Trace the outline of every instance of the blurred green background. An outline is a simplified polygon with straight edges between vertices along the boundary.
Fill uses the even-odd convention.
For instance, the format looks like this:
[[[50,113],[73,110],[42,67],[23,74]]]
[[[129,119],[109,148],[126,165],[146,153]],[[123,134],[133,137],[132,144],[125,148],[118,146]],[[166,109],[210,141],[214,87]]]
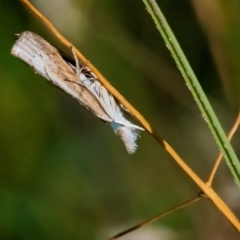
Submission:
[[[139,148],[134,155],[128,155],[122,143],[109,127],[101,122],[66,94],[51,86],[18,59],[10,55],[10,50],[14,42],[13,34],[28,30],[37,33],[53,44],[65,50],[43,24],[31,14],[16,0],[0,0],[1,56],[0,61],[0,239],[14,240],[29,239],[104,239],[190,198],[196,195],[199,190],[157,143],[147,133],[142,133],[138,142]],[[102,73],[145,117],[154,127],[176,150],[185,161],[206,181],[218,152],[216,145],[189,92],[142,1],[78,0],[34,0],[33,2],[56,26]],[[230,129],[237,115],[240,97],[240,1],[200,0],[185,1],[171,0],[158,0],[159,4],[182,47],[226,132]],[[174,213],[147,227],[121,238],[131,240],[226,239],[230,240],[239,239],[239,236],[213,204],[206,199],[196,204]],[[239,191],[224,161],[214,181],[215,189],[240,219]],[[232,142],[238,155],[240,151],[239,142],[240,136],[238,131]]]

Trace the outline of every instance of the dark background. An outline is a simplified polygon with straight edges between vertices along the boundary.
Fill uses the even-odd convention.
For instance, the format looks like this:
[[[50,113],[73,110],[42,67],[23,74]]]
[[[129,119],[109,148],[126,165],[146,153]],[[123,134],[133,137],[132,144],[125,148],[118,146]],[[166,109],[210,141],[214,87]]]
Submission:
[[[65,50],[43,24],[31,14],[16,0],[0,0],[0,197],[0,239],[14,240],[27,239],[104,239],[163,211],[196,195],[200,191],[158,144],[146,133],[142,133],[138,142],[139,148],[134,155],[128,155],[122,143],[109,127],[101,122],[66,94],[51,86],[18,59],[10,55],[10,50],[14,42],[13,34],[28,30],[35,32],[54,44]],[[63,35],[75,44],[80,50],[102,73],[146,118],[203,180],[207,180],[215,159],[218,154],[218,149],[196,105],[142,1],[76,0],[36,0],[32,2],[53,22]],[[240,96],[240,2],[232,0],[226,1],[197,0],[193,1],[159,0],[159,4],[186,55],[224,128],[227,133],[237,116]],[[121,239],[135,240],[222,239],[239,240],[239,236],[225,218],[209,200],[205,199],[200,202],[176,212],[149,226],[126,236]],[[240,219],[239,197],[239,189],[234,182],[226,164],[223,161],[214,181],[214,187],[223,199]],[[240,152],[239,143],[240,136],[237,132],[232,142],[237,154]]]

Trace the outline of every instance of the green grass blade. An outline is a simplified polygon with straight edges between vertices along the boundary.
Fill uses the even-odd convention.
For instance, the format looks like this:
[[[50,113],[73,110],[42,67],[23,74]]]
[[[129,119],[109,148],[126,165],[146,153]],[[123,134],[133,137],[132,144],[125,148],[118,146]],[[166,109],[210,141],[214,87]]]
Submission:
[[[197,104],[213,135],[215,140],[224,156],[224,158],[231,171],[238,186],[240,187],[240,163],[220,124],[208,100],[197,79],[181,48],[179,44],[169,26],[165,18],[155,0],[143,0],[148,12],[149,12],[165,42],[167,47],[170,51],[183,77]]]

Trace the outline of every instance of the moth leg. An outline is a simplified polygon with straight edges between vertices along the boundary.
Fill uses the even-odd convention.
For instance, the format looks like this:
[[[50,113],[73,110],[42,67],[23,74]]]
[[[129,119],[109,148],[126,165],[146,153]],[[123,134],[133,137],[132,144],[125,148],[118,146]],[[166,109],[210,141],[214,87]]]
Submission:
[[[89,78],[85,75],[87,74],[84,74],[83,70],[86,69],[85,65],[83,64],[82,63],[80,68],[80,64],[79,60],[76,55],[74,49],[72,45],[71,47],[70,47],[73,54],[76,65],[76,74],[80,81],[84,83],[82,84],[88,87],[91,85],[92,85],[93,82],[92,79]],[[82,79],[81,75],[83,75],[87,78],[86,79]],[[88,86],[87,86],[89,81],[90,81],[90,85]]]
[[[83,65],[82,66],[81,68],[79,62],[79,61],[76,55],[73,47],[71,45],[72,54],[73,52],[74,59],[76,63],[76,73],[78,77],[82,82],[86,82],[83,84],[87,85],[87,88],[92,88],[95,93],[98,94],[98,90],[97,92],[95,84],[96,79],[93,76],[91,71],[89,70],[88,70],[91,75],[91,78],[87,77],[86,74],[84,74],[83,70],[87,68]],[[84,76],[88,79],[81,79],[81,75],[80,74],[86,75]]]
[[[80,68],[80,63],[78,58],[77,57],[75,53],[74,47],[72,45],[70,48],[72,52],[76,65],[76,73],[78,77],[79,77],[85,67],[82,63],[82,65]]]

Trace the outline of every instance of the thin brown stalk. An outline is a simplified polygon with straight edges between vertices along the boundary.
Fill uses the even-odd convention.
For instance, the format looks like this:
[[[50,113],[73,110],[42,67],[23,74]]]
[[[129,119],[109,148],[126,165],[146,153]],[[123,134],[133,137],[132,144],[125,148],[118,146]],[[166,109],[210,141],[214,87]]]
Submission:
[[[108,239],[109,240],[113,240],[117,239],[134,231],[141,228],[151,224],[152,223],[166,216],[167,215],[171,214],[171,213],[186,207],[198,201],[202,198],[201,194],[200,194],[195,197],[191,199],[169,209],[151,218],[136,225],[128,229],[123,231]]]
[[[206,183],[209,187],[211,187],[213,179],[220,164],[221,160],[223,156],[223,155],[224,154],[220,153],[213,167],[208,180]],[[240,123],[240,112],[239,112],[236,120],[228,135],[228,139],[231,140],[234,134],[238,128],[238,127]]]
[[[74,48],[72,43],[71,43],[65,38],[64,38],[51,22],[32,5],[29,0],[20,0],[26,7],[28,9],[43,22],[58,39],[62,43],[69,48],[73,48],[78,58],[82,62],[96,75],[99,80],[110,93],[124,106],[128,109],[132,116],[136,118],[142,125],[149,134],[153,136],[156,140],[170,155],[175,161],[185,172],[200,188],[208,197],[214,204],[225,216],[235,228],[240,233],[240,224],[238,220],[228,207],[216,193],[213,189],[208,187],[197,175],[180,157],[171,146],[154,131],[150,125],[140,113],[111,85],[93,65],[75,48]]]

